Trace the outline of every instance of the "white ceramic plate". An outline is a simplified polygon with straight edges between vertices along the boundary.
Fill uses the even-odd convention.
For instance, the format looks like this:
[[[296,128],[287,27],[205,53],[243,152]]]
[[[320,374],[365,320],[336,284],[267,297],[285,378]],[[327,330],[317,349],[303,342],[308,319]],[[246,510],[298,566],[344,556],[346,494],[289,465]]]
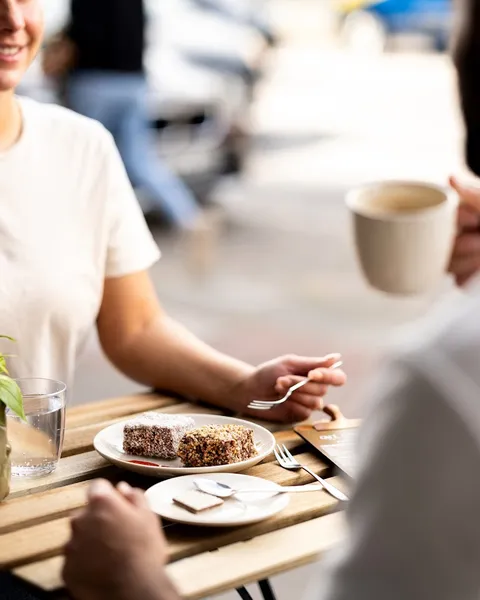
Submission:
[[[189,468],[182,466],[181,459],[169,460],[141,457],[126,454],[123,450],[123,427],[128,420],[109,426],[97,434],[94,440],[94,446],[99,454],[119,467],[142,474],[164,478],[181,475],[196,474],[203,474],[225,472],[235,473],[240,472],[257,464],[272,452],[275,445],[275,438],[268,430],[256,424],[244,420],[221,416],[198,414],[188,414],[195,422],[196,427],[211,424],[219,425],[232,424],[242,425],[254,430],[254,439],[258,454],[250,459],[227,465],[209,467]],[[143,461],[150,464],[141,464]]]
[[[267,519],[284,509],[289,504],[289,494],[274,494],[279,487],[277,484],[260,478],[240,474],[222,473],[201,476],[226,484],[235,489],[259,488],[263,490],[271,488],[273,493],[241,494],[224,501],[223,505],[197,513],[193,513],[179,506],[173,502],[173,497],[184,492],[195,489],[193,482],[198,476],[191,475],[163,481],[153,486],[146,491],[146,498],[152,510],[161,517],[174,522],[194,525],[216,527],[227,527],[251,524]]]

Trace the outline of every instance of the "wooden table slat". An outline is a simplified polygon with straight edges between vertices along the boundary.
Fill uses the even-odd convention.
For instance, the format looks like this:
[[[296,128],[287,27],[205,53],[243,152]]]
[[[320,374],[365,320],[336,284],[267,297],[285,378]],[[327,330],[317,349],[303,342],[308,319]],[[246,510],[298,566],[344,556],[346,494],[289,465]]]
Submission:
[[[187,600],[196,600],[231,590],[237,587],[272,577],[277,574],[318,560],[323,554],[339,544],[344,539],[345,533],[344,516],[340,513],[335,513],[268,533],[246,541],[226,546],[215,552],[205,553],[182,560],[167,566],[167,572],[176,585],[181,597]]]
[[[6,533],[14,529],[19,529],[39,524],[50,519],[54,519],[64,516],[72,511],[85,505],[86,497],[86,491],[89,481],[70,485],[65,485],[26,496],[9,497],[5,502],[0,505],[0,534]],[[284,485],[301,485],[309,482],[313,479],[303,471],[288,471],[281,468],[274,462],[267,462],[255,466],[247,470],[244,474],[263,478]],[[158,482],[152,478],[142,477],[114,468],[112,473],[109,477],[110,481],[126,480],[131,484],[145,489]],[[321,475],[326,475],[330,468],[315,456],[307,453],[296,456],[300,461]],[[62,459],[66,461],[71,459]]]
[[[92,409],[100,411],[106,410],[110,410],[114,411],[117,407],[121,406],[130,405],[138,400],[143,396],[150,397],[159,397],[153,393],[152,394],[148,393],[144,394],[140,393],[136,393],[123,396],[104,399],[98,401],[86,403],[67,408],[68,415],[72,418],[80,417],[91,413]]]
[[[238,542],[226,546],[215,552],[207,552],[167,565],[167,572],[175,582],[182,597],[188,600],[194,600],[232,589],[237,586],[258,580],[315,561],[324,552],[329,550],[343,539],[345,529],[343,515],[338,513],[321,517],[262,535],[244,542]],[[53,591],[62,587],[61,573],[63,566],[63,558],[59,556],[15,569],[16,575],[48,591]],[[242,555],[242,560],[237,559]]]
[[[51,557],[60,554],[68,541],[70,537],[70,518],[62,518],[54,521],[22,529],[2,535],[0,547],[0,569],[8,569],[35,561]]]
[[[306,448],[307,446],[304,440],[299,436],[291,429],[286,430],[281,430],[273,432],[275,438],[277,443],[285,445],[291,451],[296,449],[301,446]]]
[[[297,471],[282,469],[274,460],[274,455],[272,454],[269,462],[264,462],[249,469],[242,473],[266,479],[282,485],[300,485],[312,482],[313,478],[309,474],[302,470]],[[309,453],[295,454],[295,457],[303,464],[311,469],[318,474],[324,476],[330,471],[330,467],[318,457]]]
[[[34,496],[26,496],[14,499],[9,499],[0,505],[0,535],[13,531],[40,524],[47,521],[64,517],[72,511],[86,505],[89,482],[87,481],[35,494]]]
[[[178,404],[178,401],[170,397],[153,394],[138,394],[115,398],[96,403],[92,403],[72,408],[67,411],[66,425],[67,429],[75,427],[79,427],[93,424],[122,417],[126,418],[132,414],[151,411]]]
[[[10,500],[23,496],[31,495],[48,490],[99,477],[105,476],[115,473],[116,469],[96,452],[94,451],[62,459],[61,459],[55,472],[47,476],[33,479],[24,478],[12,479],[11,492],[8,498]],[[31,501],[35,501],[36,496],[33,496]],[[3,506],[3,503],[0,507],[0,513]]]
[[[277,529],[281,529],[331,513],[338,509],[339,502],[323,491],[300,494],[292,494],[288,505],[284,510],[271,518],[256,524],[230,529],[214,529],[208,530],[183,526],[170,527],[167,532],[171,560],[179,560],[203,552],[210,551],[234,543],[250,539]],[[341,489],[345,489],[345,484],[338,478],[331,478],[330,481]]]
[[[280,513],[270,519],[253,525],[225,530],[209,530],[181,526],[169,527],[167,531],[171,560],[176,560],[239,541],[323,515],[335,510],[338,505],[337,501],[323,491],[292,495],[288,506]],[[12,568],[59,554],[68,540],[70,532],[69,518],[61,518],[53,521],[3,534],[0,546],[0,568]],[[333,480],[337,485],[341,485],[335,477]]]

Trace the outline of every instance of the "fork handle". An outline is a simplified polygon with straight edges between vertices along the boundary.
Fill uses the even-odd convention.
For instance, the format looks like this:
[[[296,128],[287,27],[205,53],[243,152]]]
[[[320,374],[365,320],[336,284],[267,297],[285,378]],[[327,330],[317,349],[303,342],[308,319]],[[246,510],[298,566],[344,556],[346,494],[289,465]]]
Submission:
[[[246,493],[269,493],[271,492],[277,494],[286,493],[290,493],[317,492],[322,490],[322,486],[318,486],[314,484],[313,485],[297,486],[283,486],[278,489],[244,489],[236,490],[234,495]]]
[[[248,408],[253,408],[257,410],[269,410],[274,407],[282,404],[289,399],[292,394],[297,390],[307,384],[311,379],[307,378],[290,387],[285,396],[279,400],[273,401],[261,400],[255,401],[257,400],[252,401],[248,406]]]
[[[307,472],[322,485],[326,492],[338,500],[344,502],[348,502],[349,498],[340,490],[319,476],[307,467],[302,465],[302,469]]]
[[[310,380],[308,377],[307,378],[290,387],[287,393],[290,395],[295,391],[307,384]]]
[[[309,377],[305,377],[307,378],[294,385],[290,387],[287,393],[287,396],[290,396],[293,392],[297,390],[311,381]],[[344,362],[340,360],[333,364],[329,369],[334,370],[342,366]]]

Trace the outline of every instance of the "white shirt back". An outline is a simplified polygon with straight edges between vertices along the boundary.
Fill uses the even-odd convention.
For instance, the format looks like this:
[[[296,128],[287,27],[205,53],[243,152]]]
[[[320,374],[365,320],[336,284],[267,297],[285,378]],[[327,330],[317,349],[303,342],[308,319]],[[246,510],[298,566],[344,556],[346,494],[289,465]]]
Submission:
[[[322,594],[317,590],[316,598],[330,600],[479,600],[480,594],[480,398],[480,287],[477,283],[470,291],[470,295],[443,303],[423,324],[417,323],[395,350],[389,365],[384,370],[374,394],[373,406],[361,432],[359,449],[361,466],[357,485],[348,512],[350,535],[347,542],[337,554],[329,578],[318,587],[328,590]]]
[[[41,104],[25,99],[20,99],[25,125],[20,140],[11,150],[0,156],[0,333],[15,337],[17,344],[1,341],[1,350],[17,355],[8,361],[13,375],[19,377],[42,377],[59,379],[71,384],[77,356],[96,320],[101,301],[105,277],[117,277],[149,268],[159,258],[159,251],[147,227],[111,136],[100,124],[57,106]]]

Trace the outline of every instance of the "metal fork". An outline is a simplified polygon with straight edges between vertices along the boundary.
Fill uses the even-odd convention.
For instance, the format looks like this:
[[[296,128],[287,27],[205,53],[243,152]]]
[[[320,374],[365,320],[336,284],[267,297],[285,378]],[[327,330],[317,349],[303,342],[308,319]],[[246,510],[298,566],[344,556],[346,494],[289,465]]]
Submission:
[[[349,499],[345,494],[327,481],[316,474],[307,467],[299,463],[284,445],[277,445],[274,451],[275,456],[280,466],[286,469],[295,470],[303,469],[307,472],[322,485],[326,492],[338,500],[346,503]]]
[[[308,383],[311,379],[307,378],[306,379],[290,387],[285,396],[279,400],[274,401],[260,400],[252,400],[248,406],[248,408],[258,410],[269,410],[287,401],[294,392]],[[331,366],[330,369],[337,369],[343,365],[343,361],[338,361]]]

